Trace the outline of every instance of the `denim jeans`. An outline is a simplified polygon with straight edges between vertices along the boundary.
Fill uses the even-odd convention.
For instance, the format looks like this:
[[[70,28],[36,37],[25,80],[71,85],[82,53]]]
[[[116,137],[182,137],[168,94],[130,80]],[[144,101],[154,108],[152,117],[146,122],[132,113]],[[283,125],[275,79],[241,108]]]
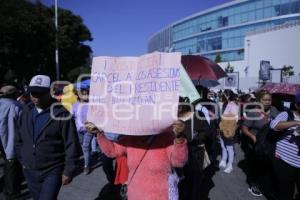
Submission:
[[[34,199],[35,200],[56,200],[60,189],[62,184],[62,179],[63,167],[58,167],[46,173],[40,170],[23,169],[23,172],[28,185],[30,191]]]
[[[87,132],[85,132],[83,136],[82,148],[83,152],[84,160],[84,167],[88,167],[90,166],[91,148],[91,143],[94,136],[92,136],[94,135]]]
[[[92,150],[92,152],[97,152],[98,151],[97,146],[97,142],[96,137],[93,137],[91,146]]]

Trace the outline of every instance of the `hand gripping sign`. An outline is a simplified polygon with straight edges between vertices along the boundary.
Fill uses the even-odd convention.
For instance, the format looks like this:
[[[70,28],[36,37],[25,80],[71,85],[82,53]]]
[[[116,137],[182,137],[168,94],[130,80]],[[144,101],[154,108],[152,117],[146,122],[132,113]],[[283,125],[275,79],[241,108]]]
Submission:
[[[142,55],[141,57],[94,57],[91,76],[90,101],[87,120],[95,124],[106,132],[118,133],[128,135],[150,135],[157,134],[171,125],[177,117],[180,81],[181,53],[159,53],[155,53]]]

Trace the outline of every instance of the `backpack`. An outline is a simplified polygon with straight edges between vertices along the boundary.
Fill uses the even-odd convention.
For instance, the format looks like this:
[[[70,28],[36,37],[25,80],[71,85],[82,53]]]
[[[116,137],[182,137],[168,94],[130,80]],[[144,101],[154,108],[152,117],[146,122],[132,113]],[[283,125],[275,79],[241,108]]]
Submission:
[[[255,151],[257,155],[263,156],[274,157],[275,153],[276,145],[277,141],[286,136],[286,131],[284,131],[281,133],[270,128],[270,122],[269,122],[263,126],[258,132],[256,136]],[[286,121],[292,121],[294,120],[294,116],[292,111],[289,110],[285,112],[289,113],[288,114],[288,120]]]
[[[189,136],[187,138],[189,142],[188,147],[188,151],[189,157],[187,165],[188,165],[189,170],[194,171],[202,171],[205,165],[205,154],[206,149],[205,149],[204,145],[203,145],[207,137],[209,137],[211,134],[212,129],[208,123],[205,119],[205,114],[201,111],[197,111],[199,116],[203,119],[198,119],[194,114],[193,119],[193,121],[191,125],[189,123],[186,127],[186,128],[191,127],[193,127],[193,137]]]

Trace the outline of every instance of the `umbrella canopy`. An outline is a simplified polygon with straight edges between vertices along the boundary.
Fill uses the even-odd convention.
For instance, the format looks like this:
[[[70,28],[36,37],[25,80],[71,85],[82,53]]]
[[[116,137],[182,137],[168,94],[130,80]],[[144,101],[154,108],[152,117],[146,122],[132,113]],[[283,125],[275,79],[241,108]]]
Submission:
[[[220,85],[220,84],[217,80],[201,79],[199,80],[195,80],[192,82],[196,85],[200,85],[208,88],[213,87]]]
[[[194,80],[199,80],[203,79],[210,80],[217,80],[219,79],[227,76],[225,72],[219,65],[205,57],[193,55],[185,55],[181,57],[182,66],[183,65],[184,66],[187,72],[193,81]]]
[[[266,90],[273,94],[280,94],[295,95],[300,92],[300,85],[296,84],[284,83],[266,83],[266,84],[262,86],[259,90]]]

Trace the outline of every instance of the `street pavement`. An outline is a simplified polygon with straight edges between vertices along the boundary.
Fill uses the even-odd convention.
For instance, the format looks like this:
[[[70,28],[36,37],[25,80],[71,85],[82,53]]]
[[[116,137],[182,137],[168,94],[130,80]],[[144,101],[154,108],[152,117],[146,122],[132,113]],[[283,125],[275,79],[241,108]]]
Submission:
[[[235,158],[234,169],[231,174],[227,174],[222,171],[218,171],[213,178],[213,181],[215,186],[210,190],[209,197],[212,200],[267,200],[263,197],[255,197],[251,195],[248,191],[248,186],[246,183],[246,177],[242,169],[238,167],[243,159],[243,154],[240,149],[238,145],[235,145],[235,150],[236,154]],[[74,179],[72,183],[66,186],[62,186],[58,199],[59,200],[111,200],[107,198],[99,198],[100,192],[106,190],[102,188],[107,184],[105,176],[102,169],[100,158],[94,164],[94,168],[91,174],[87,175],[80,174]],[[21,198],[23,200],[27,199],[30,200],[32,198],[28,198],[29,194],[27,189],[24,189],[25,197]],[[2,168],[3,161],[1,161],[0,166],[1,170],[0,173],[1,177],[3,175]],[[0,200],[3,200],[3,195],[4,194],[0,193]],[[111,192],[115,193],[116,191]]]

